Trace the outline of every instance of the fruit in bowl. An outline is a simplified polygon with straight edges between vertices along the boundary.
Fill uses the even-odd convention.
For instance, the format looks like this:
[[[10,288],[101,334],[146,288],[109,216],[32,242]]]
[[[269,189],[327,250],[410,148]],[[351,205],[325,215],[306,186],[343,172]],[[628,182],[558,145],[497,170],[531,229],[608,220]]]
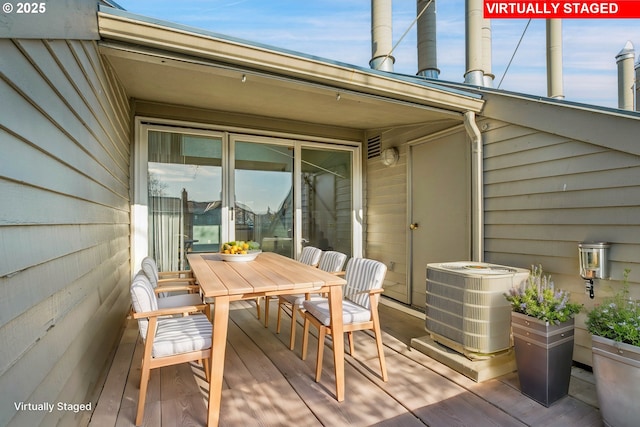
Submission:
[[[257,242],[251,241],[232,241],[224,243],[221,247],[221,253],[226,254],[231,254],[246,255],[251,251],[258,250],[260,246]]]

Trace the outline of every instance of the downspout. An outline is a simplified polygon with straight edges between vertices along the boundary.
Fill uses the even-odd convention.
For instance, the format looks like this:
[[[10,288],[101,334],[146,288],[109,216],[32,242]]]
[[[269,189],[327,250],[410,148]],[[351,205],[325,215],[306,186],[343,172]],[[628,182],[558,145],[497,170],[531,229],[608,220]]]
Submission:
[[[464,123],[465,129],[471,140],[472,148],[472,224],[471,228],[472,238],[472,261],[482,262],[484,259],[484,217],[483,212],[484,208],[483,203],[483,153],[481,132],[476,123],[475,118],[475,113],[471,111],[464,112]]]

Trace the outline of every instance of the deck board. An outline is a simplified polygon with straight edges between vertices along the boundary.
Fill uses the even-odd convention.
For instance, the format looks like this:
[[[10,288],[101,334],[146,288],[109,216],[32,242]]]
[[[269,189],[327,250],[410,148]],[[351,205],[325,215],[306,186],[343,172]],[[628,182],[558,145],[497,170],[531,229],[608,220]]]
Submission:
[[[561,426],[602,427],[593,384],[587,372],[572,378],[570,396],[547,408],[519,393],[517,375],[513,373],[496,379],[478,383],[410,347],[411,338],[424,335],[424,321],[390,307],[381,306],[380,311],[389,381],[381,381],[374,339],[370,333],[355,332],[356,354],[345,356],[346,400],[340,403],[335,400],[331,338],[326,340],[323,373],[319,383],[313,381],[317,343],[315,334],[310,335],[307,361],[300,360],[302,326],[297,327],[297,345],[293,352],[288,349],[290,317],[284,316],[280,335],[275,333],[276,309],[270,312],[272,328],[265,328],[263,321],[257,319],[254,303],[243,301],[231,305],[220,422],[220,426],[244,426],[248,425],[279,426],[288,424],[310,426],[447,426]],[[144,426],[205,425],[208,387],[202,367],[196,362],[152,371],[145,412]],[[133,425],[138,395],[142,349],[141,340],[137,339],[137,324],[129,320],[90,424],[101,427]]]

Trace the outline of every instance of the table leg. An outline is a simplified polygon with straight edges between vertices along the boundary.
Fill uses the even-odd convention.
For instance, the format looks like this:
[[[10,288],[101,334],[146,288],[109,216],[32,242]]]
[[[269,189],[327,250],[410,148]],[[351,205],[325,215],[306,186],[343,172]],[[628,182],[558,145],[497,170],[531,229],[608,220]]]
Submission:
[[[342,286],[331,286],[329,293],[330,314],[331,318],[330,325],[333,337],[333,347],[336,387],[336,399],[340,402],[344,401],[345,388],[344,365],[344,336],[342,298]],[[323,343],[318,343],[318,345],[323,345]]]
[[[213,308],[212,346],[211,359],[211,371],[209,389],[208,414],[208,419],[207,426],[214,427],[218,426],[220,412],[223,381],[224,365],[229,316],[229,296],[215,297]]]

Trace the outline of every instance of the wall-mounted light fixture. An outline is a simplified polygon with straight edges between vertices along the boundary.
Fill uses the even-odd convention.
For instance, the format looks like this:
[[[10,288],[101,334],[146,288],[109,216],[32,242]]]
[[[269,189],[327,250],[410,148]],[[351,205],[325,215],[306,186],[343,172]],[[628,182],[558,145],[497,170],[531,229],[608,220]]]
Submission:
[[[399,159],[399,152],[397,148],[395,147],[391,147],[383,150],[382,151],[380,155],[381,155],[381,159],[382,163],[386,166],[392,166],[396,164]]]
[[[608,252],[610,247],[610,243],[604,242],[582,242],[578,244],[579,255],[580,271],[581,277],[586,280],[585,289],[592,300],[594,297],[594,279],[607,279],[610,277],[609,272],[609,267]]]

